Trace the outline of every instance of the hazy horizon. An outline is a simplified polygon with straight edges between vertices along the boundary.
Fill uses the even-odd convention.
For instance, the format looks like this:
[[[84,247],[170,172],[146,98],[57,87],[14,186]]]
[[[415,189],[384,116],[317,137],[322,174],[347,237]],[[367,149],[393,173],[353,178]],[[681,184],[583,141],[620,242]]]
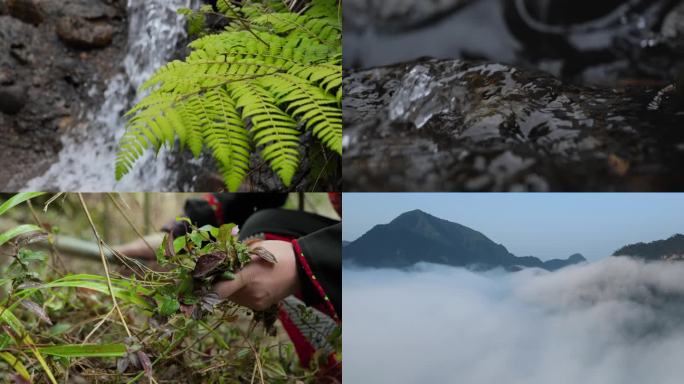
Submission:
[[[640,193],[623,194],[605,193],[585,193],[579,194],[557,193],[527,194],[505,193],[470,194],[456,193],[345,193],[343,208],[343,241],[353,241],[378,224],[385,224],[404,212],[419,209],[437,217],[464,225],[482,233],[493,241],[503,245],[516,256],[535,256],[545,260],[556,258],[565,258],[574,253],[581,253],[591,261],[606,257],[622,246],[638,242],[648,242],[667,238],[677,233],[684,233],[684,194]]]

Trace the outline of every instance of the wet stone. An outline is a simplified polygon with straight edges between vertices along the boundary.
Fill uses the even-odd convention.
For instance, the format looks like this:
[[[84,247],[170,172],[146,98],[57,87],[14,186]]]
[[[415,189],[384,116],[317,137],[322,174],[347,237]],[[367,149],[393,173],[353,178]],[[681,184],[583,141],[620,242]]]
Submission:
[[[418,64],[401,80],[401,86],[392,99],[389,106],[389,121],[409,122],[420,128],[428,122],[434,115],[442,113],[454,108],[457,97],[463,97],[465,91],[462,87],[436,80],[427,67]]]
[[[19,113],[26,103],[26,91],[21,85],[0,85],[0,112],[11,115]]]
[[[60,39],[69,45],[78,48],[84,49],[103,48],[111,44],[114,31],[113,27],[103,22],[92,22],[80,17],[66,16],[61,18],[57,24],[57,33]]]
[[[547,73],[498,64],[451,60],[428,60],[345,73],[343,109],[344,126],[344,186],[349,190],[582,191],[663,190],[684,189],[684,175],[680,171],[684,156],[679,146],[684,142],[684,116],[674,98],[660,96],[658,110],[648,109],[662,89],[605,89],[565,84]]]
[[[37,0],[6,0],[6,4],[5,6],[8,14],[26,23],[38,25],[44,21],[44,17],[41,11]]]

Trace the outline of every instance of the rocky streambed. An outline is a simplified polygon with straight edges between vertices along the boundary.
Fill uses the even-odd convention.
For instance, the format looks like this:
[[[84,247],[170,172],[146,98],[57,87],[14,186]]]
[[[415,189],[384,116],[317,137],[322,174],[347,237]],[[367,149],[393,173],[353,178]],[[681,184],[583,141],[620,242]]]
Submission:
[[[107,81],[116,70],[126,45],[126,0],[67,0],[63,1],[41,0],[0,0],[0,135],[0,189],[5,190],[16,190],[22,187],[17,181],[25,181],[42,173],[56,158],[61,146],[61,136],[69,132],[86,129],[85,111],[103,102],[103,94],[95,90],[104,88]]]
[[[615,1],[591,28],[570,19],[568,26],[551,18],[531,32],[512,21],[510,5],[521,1],[472,0],[434,23],[390,36],[379,21],[363,29],[352,25],[350,45],[357,44],[372,53],[367,61],[363,56],[346,57],[344,113],[344,181],[346,190],[572,191],[627,191],[684,190],[684,175],[680,170],[684,160],[684,97],[672,80],[680,73],[684,57],[681,43],[684,30],[684,2],[664,1]],[[453,34],[447,44],[447,30],[468,30],[467,25],[490,34]],[[440,53],[441,59],[419,59],[421,50]],[[396,51],[391,45],[401,43],[416,50]],[[406,62],[379,66],[388,57]],[[572,1],[539,1],[535,3],[564,3],[571,8]],[[561,37],[558,31],[566,31],[569,38]],[[376,54],[388,49],[386,56]],[[472,45],[479,38],[480,46]]]

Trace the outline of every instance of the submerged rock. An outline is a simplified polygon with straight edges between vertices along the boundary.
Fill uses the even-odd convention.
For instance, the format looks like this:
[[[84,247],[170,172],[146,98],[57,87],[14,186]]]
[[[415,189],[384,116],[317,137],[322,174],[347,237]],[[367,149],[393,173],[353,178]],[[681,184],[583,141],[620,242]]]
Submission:
[[[648,107],[659,94],[660,89],[603,89],[565,84],[547,73],[504,65],[453,60],[428,60],[344,74],[344,181],[346,190],[461,190],[484,191],[533,191],[684,190],[684,174],[679,170],[684,161],[684,114],[666,91],[655,110]]]

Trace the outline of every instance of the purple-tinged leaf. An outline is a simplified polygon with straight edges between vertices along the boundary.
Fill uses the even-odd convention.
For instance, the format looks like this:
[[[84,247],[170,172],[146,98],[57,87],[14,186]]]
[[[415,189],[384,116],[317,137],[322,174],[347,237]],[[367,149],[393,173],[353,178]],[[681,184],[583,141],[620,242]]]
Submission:
[[[138,351],[137,354],[139,360],[145,372],[145,376],[149,378],[151,378],[153,373],[152,368],[152,363],[148,356],[145,352],[141,351]]]
[[[129,366],[130,362],[127,356],[120,358],[117,359],[117,371],[121,374],[125,373]]]
[[[13,383],[16,384],[31,384],[31,382],[20,375],[18,374],[13,374],[9,377],[11,377]]]
[[[192,277],[197,278],[202,278],[206,277],[219,270],[220,267],[226,259],[227,255],[222,252],[215,252],[207,254],[200,256],[197,260],[196,265],[192,273]]]
[[[141,366],[136,351],[136,353],[128,353],[128,359],[132,367],[137,369]]]
[[[165,254],[167,258],[171,258],[175,257],[174,240],[173,234],[171,233],[170,233],[165,236],[166,243],[165,250]]]
[[[278,263],[276,258],[271,252],[266,249],[262,247],[256,247],[250,250],[250,254],[253,254],[270,263],[274,264]]]
[[[224,300],[222,299],[221,299],[217,293],[213,292],[210,292],[202,296],[201,301],[201,308],[206,311],[209,312],[213,312],[214,306],[215,306],[219,304]]]
[[[38,316],[41,320],[49,325],[53,325],[51,320],[45,311],[41,306],[34,302],[30,300],[25,299],[21,301],[21,305],[28,310]]]
[[[40,282],[31,281],[27,281],[25,282],[24,282],[17,287],[17,289],[21,290],[25,289],[38,288],[42,286],[44,284]]]
[[[180,310],[182,314],[188,318],[192,318],[193,316],[194,311],[197,305],[195,304],[190,305],[182,304],[180,306]]]

